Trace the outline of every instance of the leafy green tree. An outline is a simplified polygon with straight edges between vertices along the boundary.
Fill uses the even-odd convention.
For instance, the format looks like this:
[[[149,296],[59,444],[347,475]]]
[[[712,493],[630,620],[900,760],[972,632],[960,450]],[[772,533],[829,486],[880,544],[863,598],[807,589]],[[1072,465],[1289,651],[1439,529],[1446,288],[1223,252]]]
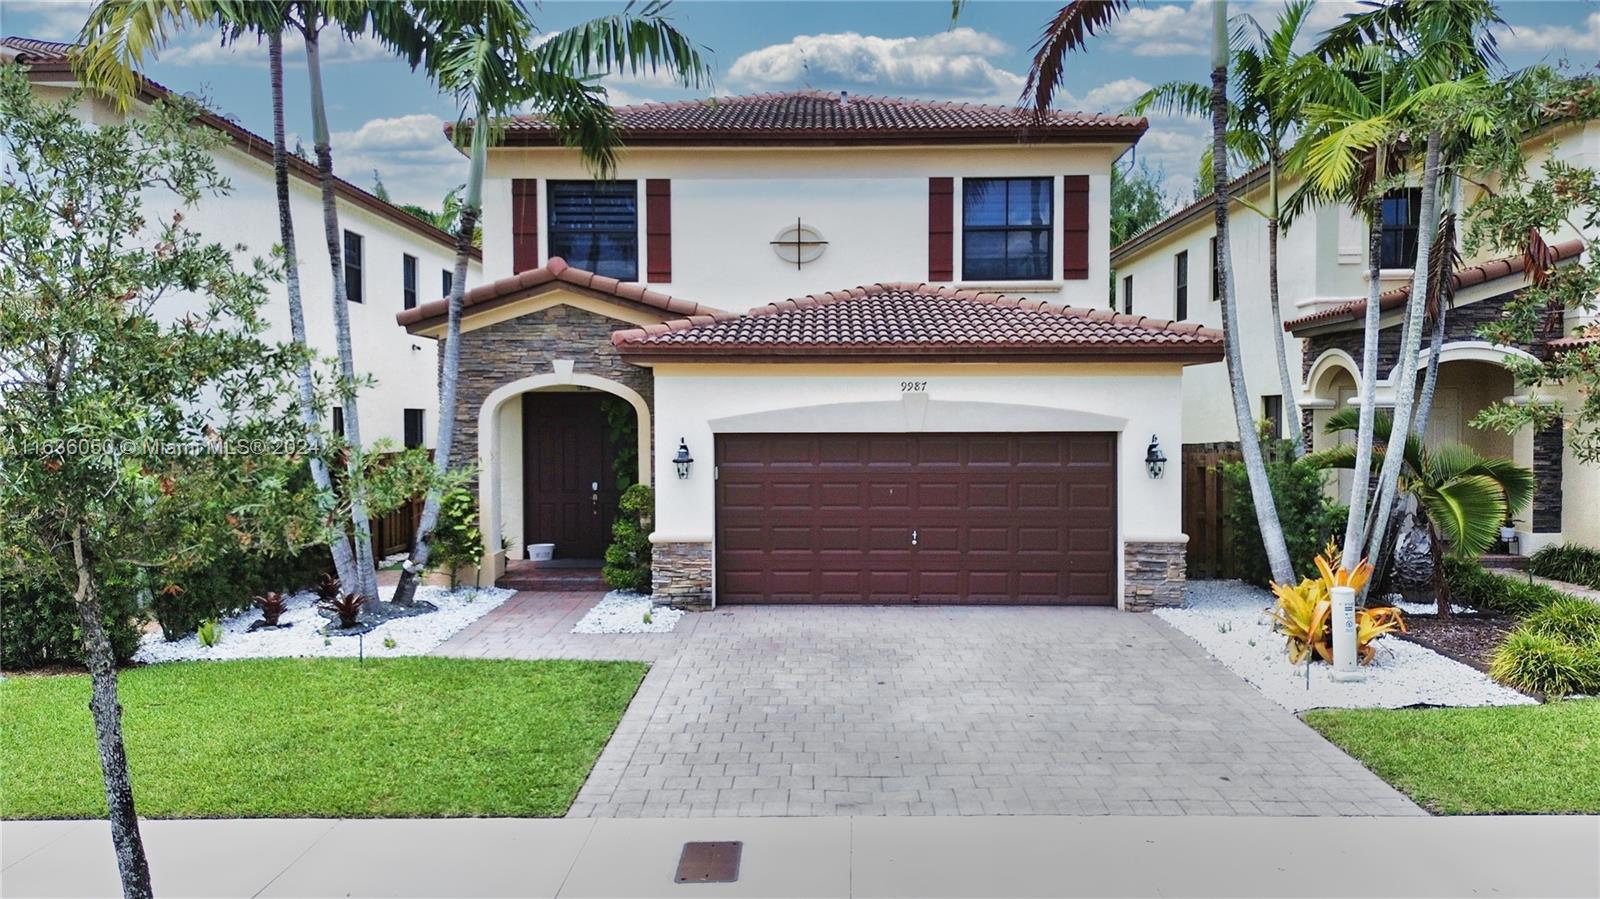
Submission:
[[[423,4],[414,20],[391,23],[379,29],[457,101],[459,116],[452,135],[470,145],[468,174],[457,225],[456,272],[448,304],[446,333],[441,361],[439,426],[435,458],[441,478],[451,470],[459,376],[460,326],[468,260],[481,203],[487,149],[508,112],[529,107],[547,118],[567,145],[575,147],[598,176],[609,177],[614,170],[620,141],[614,116],[598,77],[613,72],[650,72],[661,69],[685,86],[697,86],[710,74],[696,47],[665,17],[666,3],[650,2],[639,10],[596,19],[564,30],[534,47],[535,26],[523,4],[504,0],[483,1]],[[428,566],[431,536],[439,514],[440,494],[434,490],[427,496],[412,551],[395,592],[395,603],[411,603],[421,573]]]
[[[1342,509],[1329,501],[1325,490],[1326,472],[1305,457],[1296,457],[1292,441],[1274,440],[1264,444],[1269,481],[1284,530],[1286,544],[1294,571],[1314,571],[1314,558],[1324,548],[1335,529],[1342,526]],[[1222,473],[1230,489],[1230,503],[1223,511],[1235,536],[1234,546],[1240,578],[1265,588],[1272,579],[1265,548],[1256,526],[1257,520],[1247,474],[1241,462],[1223,462]]]
[[[1150,169],[1146,164],[1140,163],[1137,167],[1125,169],[1118,166],[1112,167],[1110,239],[1111,246],[1115,247],[1139,234],[1166,216],[1169,207],[1160,187],[1161,173]]]
[[[106,590],[125,590],[143,570],[198,563],[239,546],[285,546],[297,535],[321,540],[316,499],[292,489],[299,430],[281,403],[299,356],[294,346],[264,342],[265,281],[275,273],[261,260],[240,269],[230,247],[207,242],[185,225],[184,210],[228,187],[212,162],[221,135],[191,126],[193,106],[156,104],[146,116],[98,128],[74,116],[78,95],[55,105],[36,101],[22,66],[0,66],[0,130],[9,162],[0,194],[0,387],[0,544],[6,566],[19,566],[73,597],[92,688],[90,701],[116,855],[126,897],[149,897],[151,892],[122,738],[116,669],[105,626]]]
[[[1449,589],[1444,575],[1444,544],[1448,544],[1452,557],[1472,560],[1495,544],[1501,524],[1527,506],[1535,487],[1534,473],[1508,460],[1485,458],[1469,447],[1453,443],[1427,448],[1416,434],[1407,432],[1402,453],[1392,455],[1400,460],[1399,492],[1416,498],[1428,528],[1438,614],[1443,617],[1451,614]],[[1308,457],[1307,461],[1322,467],[1351,469],[1358,463],[1354,445],[1342,444]],[[1386,463],[1394,422],[1387,413],[1378,413],[1373,429],[1381,445],[1374,453],[1370,464],[1377,466]],[[1346,407],[1331,414],[1324,428],[1330,433],[1351,432],[1360,428],[1359,410]]]
[[[654,495],[650,486],[636,483],[624,491],[619,501],[619,513],[613,525],[613,540],[606,550],[602,574],[606,583],[613,588],[648,593],[652,588],[652,561],[649,537],[653,517]]]

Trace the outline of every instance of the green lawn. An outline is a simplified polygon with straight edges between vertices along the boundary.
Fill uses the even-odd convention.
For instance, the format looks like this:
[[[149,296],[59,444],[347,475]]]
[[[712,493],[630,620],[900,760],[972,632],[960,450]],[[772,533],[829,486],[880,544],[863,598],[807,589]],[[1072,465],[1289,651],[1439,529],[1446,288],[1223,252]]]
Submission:
[[[1402,710],[1330,710],[1305,713],[1304,719],[1322,734],[1431,811],[1444,814],[1529,813],[1600,813],[1600,700],[1589,699],[1530,706]]]
[[[560,661],[497,661],[409,658],[384,660],[292,659],[164,664],[126,670],[120,678],[126,740],[139,812],[148,817],[365,816],[554,816],[564,814],[613,731],[648,667],[640,663]],[[87,676],[23,677],[0,682],[0,818],[93,818],[106,814],[88,704]]]

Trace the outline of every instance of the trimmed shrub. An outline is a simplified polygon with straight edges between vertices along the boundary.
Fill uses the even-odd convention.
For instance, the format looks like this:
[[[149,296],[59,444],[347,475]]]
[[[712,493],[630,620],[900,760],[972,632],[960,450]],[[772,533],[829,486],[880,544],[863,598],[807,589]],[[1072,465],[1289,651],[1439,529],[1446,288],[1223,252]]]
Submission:
[[[1323,487],[1327,472],[1302,460],[1294,459],[1290,441],[1277,441],[1264,447],[1268,477],[1294,571],[1301,574],[1315,572],[1313,560],[1326,544],[1330,535],[1342,527],[1343,509],[1327,500]],[[1231,489],[1231,501],[1224,513],[1234,532],[1239,575],[1248,582],[1265,587],[1271,580],[1271,571],[1260,532],[1246,470],[1243,462],[1224,462],[1221,466],[1223,477]]]
[[[270,590],[287,593],[307,587],[332,567],[326,546],[315,546],[289,557],[270,557],[238,551],[229,552],[202,568],[158,574],[152,581],[152,611],[167,639],[175,640],[195,631],[203,620],[228,618],[250,607],[255,596]]]
[[[1600,645],[1592,643],[1577,645],[1521,628],[1511,634],[1496,652],[1490,667],[1491,677],[1510,686],[1556,698],[1574,694],[1600,694]]]
[[[1578,597],[1564,596],[1549,605],[1529,615],[1522,623],[1523,630],[1576,645],[1600,644],[1600,605]]]
[[[441,499],[439,514],[434,531],[430,539],[430,561],[434,567],[443,569],[449,573],[451,590],[457,587],[457,570],[462,567],[479,565],[483,552],[483,542],[479,524],[478,506],[474,492],[464,487],[457,487],[446,493]]]
[[[654,505],[653,491],[647,485],[635,484],[624,491],[619,501],[619,510],[613,526],[613,541],[605,553],[605,562],[602,572],[605,582],[613,588],[644,593],[651,592],[651,547],[649,541]]]
[[[1530,557],[1528,570],[1535,575],[1600,590],[1600,550],[1576,544],[1565,543],[1541,548]]]
[[[21,670],[56,665],[82,665],[82,654],[77,611],[73,594],[60,585],[27,576],[0,577],[0,666],[8,670]],[[118,662],[125,662],[137,650],[146,616],[142,610],[137,586],[131,581],[120,580],[100,585],[99,599],[110,644]]]
[[[1515,615],[1528,615],[1564,599],[1567,595],[1549,586],[1489,572],[1476,562],[1455,559],[1447,557],[1445,563],[1446,580],[1451,592],[1452,602],[1482,610]]]

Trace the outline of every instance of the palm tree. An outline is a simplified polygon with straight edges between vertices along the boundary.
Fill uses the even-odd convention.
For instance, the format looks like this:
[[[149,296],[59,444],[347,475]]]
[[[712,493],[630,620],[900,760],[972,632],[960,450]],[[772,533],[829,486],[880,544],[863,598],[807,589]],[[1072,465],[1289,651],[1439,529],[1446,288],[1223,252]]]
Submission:
[[[1449,590],[1443,575],[1444,545],[1455,558],[1472,559],[1494,545],[1500,524],[1520,511],[1529,503],[1536,483],[1532,472],[1508,460],[1485,458],[1468,446],[1452,443],[1426,449],[1417,433],[1407,433],[1402,453],[1390,455],[1387,451],[1393,432],[1393,419],[1386,413],[1379,413],[1374,420],[1375,435],[1383,447],[1375,451],[1372,464],[1386,464],[1391,458],[1399,460],[1398,491],[1416,500],[1428,531],[1435,596],[1440,617],[1451,614]],[[1351,469],[1358,463],[1354,445],[1339,445],[1308,457],[1313,463],[1325,468]],[[1332,414],[1324,427],[1328,433],[1349,432],[1360,428],[1360,411],[1347,407]]]
[[[1243,16],[1233,35],[1233,97],[1227,141],[1231,152],[1248,164],[1268,166],[1268,205],[1263,211],[1241,197],[1235,200],[1267,219],[1269,299],[1280,383],[1289,421],[1294,424],[1292,438],[1296,457],[1306,452],[1297,397],[1298,383],[1289,370],[1280,306],[1278,238],[1286,219],[1280,194],[1282,167],[1292,137],[1302,121],[1301,58],[1293,49],[1311,9],[1311,0],[1293,0],[1281,12],[1273,31],[1269,33],[1251,16]],[[1198,116],[1209,113],[1209,89],[1195,82],[1170,81],[1150,89],[1129,107],[1129,114],[1143,115],[1150,111]],[[1210,153],[1201,163],[1210,170]]]
[[[569,146],[576,146],[587,163],[600,174],[610,175],[619,141],[615,119],[597,78],[610,72],[666,69],[681,83],[694,88],[710,76],[697,48],[664,17],[665,3],[650,3],[638,12],[599,18],[563,31],[541,45],[528,49],[536,30],[523,4],[510,0],[489,0],[485,2],[427,4],[414,24],[422,32],[408,39],[413,65],[419,65],[458,101],[459,117],[453,132],[457,140],[470,139],[470,166],[457,220],[457,252],[441,366],[439,428],[434,464],[441,478],[451,469],[459,374],[460,326],[469,250],[479,214],[487,149],[504,113],[528,106],[546,115]],[[436,487],[428,491],[411,556],[404,565],[393,601],[409,605],[430,555],[430,539],[438,518],[443,491]],[[406,23],[396,23],[385,31],[395,40]]]
[[[166,44],[173,30],[203,22],[214,22],[226,41],[236,41],[248,33],[267,39],[273,115],[273,166],[292,340],[302,348],[308,347],[289,188],[283,95],[282,35],[295,4],[286,2],[243,2],[239,0],[103,0],[92,9],[79,36],[82,49],[76,58],[84,83],[109,95],[124,110],[138,84],[137,70]],[[322,454],[323,442],[310,353],[305,352],[298,370],[298,399],[307,442],[312,448],[308,461],[313,480],[328,507],[328,519],[335,520],[331,472]],[[357,584],[356,557],[342,526],[330,529],[329,548],[336,572],[342,583]]]

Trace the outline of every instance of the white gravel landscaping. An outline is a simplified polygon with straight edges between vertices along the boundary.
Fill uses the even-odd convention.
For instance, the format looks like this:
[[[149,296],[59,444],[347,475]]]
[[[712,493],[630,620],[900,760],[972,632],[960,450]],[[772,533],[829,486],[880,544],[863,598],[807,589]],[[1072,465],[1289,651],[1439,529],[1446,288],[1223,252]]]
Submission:
[[[1188,584],[1186,608],[1157,610],[1153,613],[1199,643],[1207,652],[1274,701],[1292,711],[1319,708],[1396,708],[1415,705],[1466,706],[1533,704],[1532,698],[1495,683],[1479,671],[1411,642],[1392,637],[1380,638],[1375,644],[1376,658],[1362,669],[1367,679],[1357,683],[1332,682],[1327,664],[1312,664],[1308,686],[1305,664],[1291,665],[1286,657],[1284,636],[1274,631],[1266,611],[1275,601],[1270,592],[1236,581],[1195,581]]]
[[[671,632],[684,613],[681,609],[655,605],[650,596],[626,591],[610,591],[571,629],[574,634],[638,634]]]
[[[133,659],[143,663],[196,660],[221,660],[286,657],[353,657],[360,653],[370,657],[415,656],[425,654],[509,598],[515,592],[507,589],[462,587],[453,592],[443,587],[421,586],[415,598],[435,604],[437,611],[386,621],[361,637],[324,634],[323,629],[328,622],[316,609],[316,595],[308,590],[292,595],[279,623],[292,626],[250,632],[247,628],[261,617],[254,607],[221,623],[222,638],[212,647],[202,646],[194,633],[170,643],[158,633],[146,635]],[[393,595],[394,586],[379,587],[384,600]]]

